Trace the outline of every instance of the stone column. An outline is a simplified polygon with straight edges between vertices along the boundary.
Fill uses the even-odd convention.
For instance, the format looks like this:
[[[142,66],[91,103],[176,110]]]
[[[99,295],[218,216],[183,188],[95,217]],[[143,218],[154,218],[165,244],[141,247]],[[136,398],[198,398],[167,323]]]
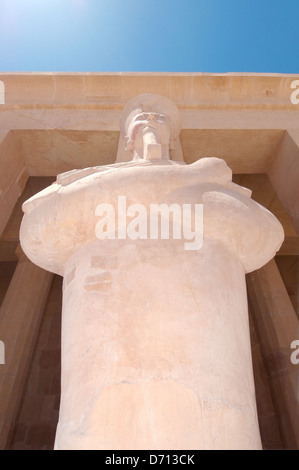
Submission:
[[[299,128],[295,129],[288,129],[284,135],[277,153],[274,158],[268,170],[268,175],[277,195],[284,206],[291,219],[298,236],[299,236],[299,193],[298,189],[299,173]]]
[[[22,223],[21,236],[23,247],[33,261],[64,276],[62,339],[62,393],[59,423],[56,440],[56,449],[259,449],[260,444],[252,370],[247,308],[245,273],[258,268],[271,258],[283,240],[282,227],[271,214],[249,198],[246,191],[227,181],[229,171],[224,162],[217,159],[203,159],[187,167],[169,162],[132,166],[93,174],[62,187],[57,183],[24,204],[26,213]],[[204,238],[202,248],[196,251],[185,251],[184,240],[117,239],[96,239],[96,207],[101,202],[109,202],[115,210],[117,220],[117,203],[121,187],[129,204],[138,201],[148,210],[151,203],[177,202],[181,208],[185,203],[202,202],[204,209]],[[212,182],[213,177],[218,178],[217,184]]]
[[[16,252],[19,260],[0,310],[0,337],[5,346],[5,364],[0,366],[0,449],[5,449],[9,443],[9,441],[22,396],[24,386],[29,369],[33,350],[44,307],[54,274],[43,270],[32,263],[19,247]]]
[[[101,243],[96,242],[80,250],[67,264],[64,285],[62,344],[62,397],[59,424],[56,439],[56,449],[260,449],[260,444],[253,378],[244,274],[240,263],[227,249],[207,239],[200,253],[185,252],[179,243],[164,241],[154,248],[149,242],[139,240],[135,242],[106,242],[101,248]]]
[[[17,150],[12,133],[6,133],[0,129],[0,163],[1,167],[0,180],[0,235],[1,235],[7,223],[15,205],[24,188],[28,178],[28,174],[25,163],[22,160]]]
[[[252,308],[253,317],[270,383],[275,406],[277,410],[284,446],[288,449],[294,449],[299,447],[299,397],[298,393],[299,377],[299,364],[292,364],[291,357],[292,351],[291,346],[292,342],[299,339],[299,322],[274,259],[261,268],[247,275],[247,283],[250,303]]]
[[[215,158],[204,158],[190,165],[169,160],[169,150],[179,131],[178,114],[165,98],[143,95],[125,108],[129,121],[127,138],[134,161],[97,168],[87,174],[75,170],[23,204],[24,216],[21,228],[21,241],[23,249],[33,262],[64,277],[62,333],[62,389],[60,415],[56,439],[56,449],[261,449],[257,417],[249,335],[245,274],[262,266],[273,257],[283,241],[283,229],[274,216],[250,198],[250,191],[232,183],[232,173],[223,160]],[[177,207],[181,219],[168,217],[170,237],[151,237],[151,209],[158,206],[162,210]],[[186,249],[186,221],[192,222],[189,233],[197,227],[195,204],[203,205],[203,244],[197,243],[197,248]],[[168,147],[164,153],[149,155],[143,137],[148,128],[154,132],[158,142]],[[143,211],[142,222],[135,223],[135,237],[128,236],[128,225],[138,207]],[[101,220],[103,204],[114,221]],[[190,209],[189,219],[181,216],[187,205]],[[107,224],[107,231],[102,237],[98,227]],[[124,216],[122,206],[125,199],[128,208]],[[154,122],[150,113],[158,111]],[[178,227],[182,236],[177,238]]]

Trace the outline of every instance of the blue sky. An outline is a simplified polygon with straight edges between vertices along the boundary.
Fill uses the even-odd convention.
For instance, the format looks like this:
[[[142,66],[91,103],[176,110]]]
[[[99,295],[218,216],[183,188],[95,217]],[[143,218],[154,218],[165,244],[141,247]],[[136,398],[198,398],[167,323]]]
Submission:
[[[228,72],[299,73],[299,0],[0,0],[0,71],[65,72],[119,72],[135,71],[224,73]]]

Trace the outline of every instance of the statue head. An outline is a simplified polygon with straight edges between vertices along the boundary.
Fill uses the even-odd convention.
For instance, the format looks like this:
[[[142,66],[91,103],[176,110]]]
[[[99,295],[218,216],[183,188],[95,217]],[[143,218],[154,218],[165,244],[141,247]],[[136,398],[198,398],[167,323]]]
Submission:
[[[180,118],[178,110],[174,103],[169,99],[159,95],[149,94],[142,94],[134,98],[128,102],[123,111],[121,119],[121,132],[117,158],[117,162],[142,159],[148,160],[161,159],[170,159],[179,161],[183,161],[181,149],[178,136],[180,131]]]

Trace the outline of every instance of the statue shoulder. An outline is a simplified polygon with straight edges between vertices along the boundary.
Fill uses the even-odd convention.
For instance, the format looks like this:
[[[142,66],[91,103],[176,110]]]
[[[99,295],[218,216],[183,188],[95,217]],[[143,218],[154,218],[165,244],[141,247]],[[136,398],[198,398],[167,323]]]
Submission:
[[[108,167],[106,166],[97,166],[95,167],[89,167],[82,169],[74,169],[57,175],[56,183],[62,186],[66,186],[76,181],[92,174],[104,171]]]

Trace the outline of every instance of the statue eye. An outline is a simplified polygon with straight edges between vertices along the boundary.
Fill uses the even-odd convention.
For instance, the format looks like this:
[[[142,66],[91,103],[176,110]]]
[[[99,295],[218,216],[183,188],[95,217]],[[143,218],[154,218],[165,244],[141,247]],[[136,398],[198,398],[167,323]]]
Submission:
[[[147,119],[148,115],[149,114],[144,113],[139,115],[134,119],[137,121],[141,121]]]

